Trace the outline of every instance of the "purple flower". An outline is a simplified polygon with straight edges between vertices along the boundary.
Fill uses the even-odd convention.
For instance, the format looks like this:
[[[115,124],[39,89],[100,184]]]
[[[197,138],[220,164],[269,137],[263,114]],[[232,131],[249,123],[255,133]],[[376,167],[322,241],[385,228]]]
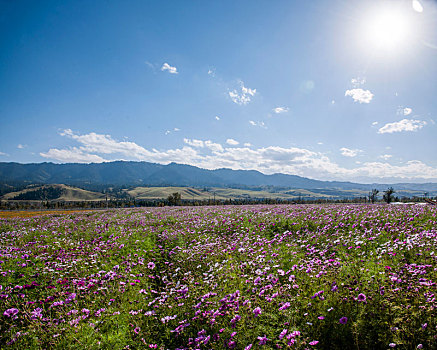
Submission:
[[[137,334],[140,332],[140,327],[136,327],[134,330],[134,333]]]
[[[291,304],[289,302],[285,302],[279,309],[280,310],[284,310],[290,307]]]
[[[423,323],[425,324],[422,324],[422,329],[426,329],[428,324],[427,323]]]
[[[262,312],[260,307],[256,307],[253,311],[254,314],[257,318],[261,313]]]
[[[348,320],[348,318],[346,317],[342,317],[341,319],[340,317],[339,323],[342,324],[346,324]]]
[[[417,349],[422,349],[423,347],[423,345],[422,344],[418,344],[417,347]]]
[[[250,344],[243,349],[245,350],[250,350],[252,348],[252,344]]]
[[[39,308],[37,308],[31,312],[31,319],[43,318],[42,317],[42,311],[43,311],[42,309],[38,307]]]
[[[315,340],[311,342],[310,341],[309,345],[316,345],[320,342],[316,340]]]
[[[265,345],[269,339],[264,335],[263,337],[258,336],[257,338],[259,341],[259,345]]]
[[[367,301],[366,300],[366,295],[362,293],[361,292],[358,296],[358,301],[363,302]]]
[[[19,310],[15,308],[10,308],[5,311],[3,315],[8,316],[6,317],[11,317],[15,319],[17,317],[15,316],[19,311]]]
[[[153,262],[149,262],[147,266],[148,268],[152,270],[153,269],[155,268],[155,264]]]
[[[65,301],[65,304],[67,304],[73,301],[76,297],[76,293],[71,293],[67,298]]]
[[[393,348],[396,347],[396,343],[391,343],[390,342],[389,347]]]
[[[280,333],[279,338],[279,339],[283,339],[283,338],[286,334],[287,333],[287,329],[285,329]]]

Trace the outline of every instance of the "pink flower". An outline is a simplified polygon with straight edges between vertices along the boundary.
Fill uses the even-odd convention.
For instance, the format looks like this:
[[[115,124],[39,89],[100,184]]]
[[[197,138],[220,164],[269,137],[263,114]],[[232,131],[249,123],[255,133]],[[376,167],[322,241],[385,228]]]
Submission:
[[[309,345],[316,345],[320,342],[316,340],[315,340],[311,342],[310,341]]]

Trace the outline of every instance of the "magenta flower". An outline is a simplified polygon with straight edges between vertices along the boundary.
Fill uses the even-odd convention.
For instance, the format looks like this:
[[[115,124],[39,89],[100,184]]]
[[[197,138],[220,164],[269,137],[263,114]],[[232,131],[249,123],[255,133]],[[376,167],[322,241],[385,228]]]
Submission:
[[[253,311],[254,314],[257,318],[261,313],[262,312],[260,307],[256,307]]]
[[[367,301],[366,300],[366,295],[362,293],[361,292],[358,296],[358,301],[363,302]]]
[[[288,302],[286,302],[278,309],[280,310],[284,310],[290,307],[292,305]]]
[[[152,270],[153,269],[155,268],[155,264],[153,262],[149,262],[147,266],[148,268]]]
[[[312,341],[308,344],[311,345],[316,345],[320,342],[316,340]]]
[[[3,315],[4,315],[8,317],[12,317],[14,320],[17,316],[14,315],[18,314],[19,310],[15,308],[11,308],[4,311]]]
[[[265,345],[269,339],[264,335],[263,337],[258,336],[257,338],[259,341],[259,345]]]
[[[341,319],[340,317],[339,323],[342,324],[346,324],[348,320],[348,318],[346,317],[342,317]]]

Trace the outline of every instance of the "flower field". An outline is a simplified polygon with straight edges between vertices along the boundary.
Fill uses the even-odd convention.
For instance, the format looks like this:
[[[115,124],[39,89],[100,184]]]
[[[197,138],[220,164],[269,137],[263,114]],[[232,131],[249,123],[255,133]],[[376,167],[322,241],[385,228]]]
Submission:
[[[254,206],[177,207],[128,209],[0,219],[0,347],[22,349],[109,349],[417,349],[437,349],[437,259],[437,207],[415,205],[281,205],[275,206],[258,205]]]

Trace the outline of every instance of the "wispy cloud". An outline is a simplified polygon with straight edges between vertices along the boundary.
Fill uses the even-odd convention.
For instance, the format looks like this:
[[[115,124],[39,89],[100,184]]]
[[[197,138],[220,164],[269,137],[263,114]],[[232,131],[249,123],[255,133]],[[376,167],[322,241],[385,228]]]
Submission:
[[[215,118],[218,122],[221,118],[219,116],[215,116]]]
[[[341,154],[346,157],[356,157],[360,152],[364,152],[362,150],[356,149],[350,149],[343,147],[344,148],[340,148]]]
[[[2,152],[0,152],[0,156],[9,156],[9,154]]]
[[[177,68],[169,65],[168,63],[164,63],[161,68],[161,71],[167,71],[172,74],[178,74]]]
[[[235,89],[231,91],[227,91],[229,96],[233,102],[239,105],[246,105],[251,101],[251,97],[253,97],[256,93],[256,89],[253,89],[245,87],[243,81],[239,81],[240,85],[239,90]]]
[[[273,112],[277,114],[285,113],[289,111],[289,108],[287,107],[277,107],[273,109]]]
[[[213,67],[209,69],[208,70],[208,75],[212,76],[210,77],[215,77],[215,73],[216,69]]]
[[[267,128],[264,122],[262,121],[257,121],[249,120],[249,124],[251,124],[253,126],[257,126],[262,128],[267,129]]]
[[[416,131],[422,128],[427,124],[426,121],[417,120],[409,119],[402,119],[402,120],[398,122],[388,123],[386,124],[378,130],[378,133],[382,134],[386,133],[390,133],[408,131]]]
[[[18,144],[17,147],[19,149],[23,149],[27,146],[20,144]]]
[[[187,164],[209,169],[215,169],[225,167],[233,169],[255,169],[267,174],[278,173],[278,172],[328,180],[369,181],[405,181],[409,179],[415,179],[437,181],[437,168],[432,167],[418,160],[412,160],[396,165],[389,164],[386,160],[378,162],[365,162],[361,163],[354,168],[345,168],[330,160],[326,154],[309,150],[304,148],[271,146],[259,148],[255,148],[244,145],[244,147],[237,147],[239,142],[228,138],[227,143],[232,147],[224,147],[218,143],[208,140],[184,140],[185,146],[178,148],[159,151],[155,149],[149,150],[133,142],[115,140],[111,136],[93,133],[79,135],[68,129],[61,134],[79,143],[79,147],[74,147],[66,149],[52,149],[39,155],[45,158],[62,162],[100,162],[118,159],[127,160],[139,160],[166,164],[172,162]],[[196,146],[203,144],[203,148]]]
[[[202,140],[198,140],[194,139],[193,140],[185,138],[184,138],[183,142],[191,146],[196,147],[204,147],[204,142]]]
[[[226,140],[226,143],[230,145],[238,145],[239,143],[239,142],[231,138],[230,138]]]
[[[380,155],[378,158],[382,159],[387,160],[393,157],[391,156],[393,155],[387,154],[383,154],[385,155]]]
[[[351,83],[354,88],[357,88],[366,83],[366,78],[364,77],[356,77],[351,79]]]
[[[351,96],[352,98],[355,102],[364,103],[370,103],[374,95],[368,90],[364,90],[360,88],[355,88],[350,90],[346,90],[345,95],[346,96]]]

